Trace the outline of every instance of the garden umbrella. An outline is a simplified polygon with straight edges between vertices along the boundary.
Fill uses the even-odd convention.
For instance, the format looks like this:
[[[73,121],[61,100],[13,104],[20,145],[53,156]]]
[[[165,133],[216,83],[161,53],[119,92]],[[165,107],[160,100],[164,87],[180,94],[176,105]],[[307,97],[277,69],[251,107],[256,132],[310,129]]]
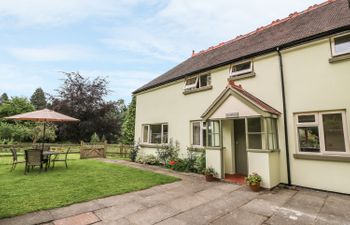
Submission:
[[[49,122],[77,122],[80,120],[48,109],[43,109],[31,112],[16,115],[8,117],[5,117],[5,119],[18,120],[25,120],[39,122],[44,122],[43,137],[43,141],[42,145],[44,148],[44,143],[46,127],[46,123]]]

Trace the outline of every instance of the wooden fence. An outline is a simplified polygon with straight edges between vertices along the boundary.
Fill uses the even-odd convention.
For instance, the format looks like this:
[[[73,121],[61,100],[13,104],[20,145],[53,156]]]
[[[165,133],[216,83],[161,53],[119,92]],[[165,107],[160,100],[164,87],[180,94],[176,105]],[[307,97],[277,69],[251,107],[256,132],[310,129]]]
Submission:
[[[128,158],[130,150],[132,146],[120,144],[106,144],[106,151],[105,153],[106,157],[113,157]],[[33,147],[33,143],[19,143],[21,144],[5,145],[0,145],[0,157],[11,157],[10,147],[11,148],[16,148],[19,155],[23,155],[25,149],[28,149]],[[80,154],[80,152],[81,144],[65,144],[49,143],[44,144],[47,146],[61,148],[65,149],[69,147],[71,148],[71,150],[70,154]],[[88,143],[84,143],[85,145]],[[38,144],[36,145],[40,145],[42,144]]]

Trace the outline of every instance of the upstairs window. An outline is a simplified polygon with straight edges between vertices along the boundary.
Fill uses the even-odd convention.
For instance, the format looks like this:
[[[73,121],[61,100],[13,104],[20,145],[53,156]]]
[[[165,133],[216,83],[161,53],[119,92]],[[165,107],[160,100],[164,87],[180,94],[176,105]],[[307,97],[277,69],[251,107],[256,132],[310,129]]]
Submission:
[[[159,144],[168,143],[168,125],[166,124],[146,124],[148,125],[143,125],[143,143],[155,144]]]
[[[350,53],[350,34],[345,35],[341,36],[340,36],[333,38],[332,45],[333,56],[342,55],[342,54],[346,54]]]
[[[238,76],[244,74],[245,74],[253,72],[253,68],[252,61],[247,61],[242,63],[236,64],[235,64],[232,66],[230,75],[233,76]]]
[[[203,75],[199,75],[192,77],[186,79],[184,89],[186,91],[193,90],[209,86],[211,85],[211,78],[210,74],[201,74]]]
[[[306,153],[323,153],[327,154],[338,153],[346,153],[349,147],[345,119],[345,112],[339,111],[333,112],[323,112],[308,114],[303,114],[297,115],[296,123],[297,129],[297,136],[298,140],[299,152]]]

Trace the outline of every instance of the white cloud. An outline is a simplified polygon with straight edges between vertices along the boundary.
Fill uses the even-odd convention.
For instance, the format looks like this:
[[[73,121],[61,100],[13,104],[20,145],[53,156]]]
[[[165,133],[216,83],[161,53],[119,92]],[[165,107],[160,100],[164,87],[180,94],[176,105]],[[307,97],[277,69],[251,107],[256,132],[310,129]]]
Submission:
[[[94,16],[104,16],[111,17],[109,16],[117,17],[129,13],[128,8],[132,7],[144,0],[97,0],[36,0],[2,0],[0,6],[0,14],[3,20],[6,18],[10,18],[15,19],[17,25],[23,26],[34,25],[45,25],[47,24],[53,26],[71,23]]]
[[[73,61],[84,60],[89,59],[94,57],[91,52],[81,47],[75,46],[50,46],[52,47],[29,48],[8,48],[8,52],[15,57],[21,60],[30,61]]]

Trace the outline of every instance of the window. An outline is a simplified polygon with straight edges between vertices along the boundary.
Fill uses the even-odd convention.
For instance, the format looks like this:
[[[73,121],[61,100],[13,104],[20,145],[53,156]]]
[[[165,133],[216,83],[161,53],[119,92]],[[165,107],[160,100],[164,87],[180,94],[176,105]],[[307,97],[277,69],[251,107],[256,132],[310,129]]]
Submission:
[[[192,77],[186,79],[184,89],[188,91],[189,90],[197,89],[199,88],[206,87],[211,85],[211,78],[210,74],[201,74],[203,75],[199,75]]]
[[[278,119],[272,118],[254,117],[252,118],[247,118],[247,139],[248,149],[255,150],[278,150],[279,146],[278,145],[277,120]]]
[[[196,146],[206,146],[206,134],[207,136],[206,127],[206,122],[198,121],[193,121],[195,122],[191,122],[191,145]]]
[[[164,143],[168,143],[168,125],[166,124],[152,124],[148,125],[143,125],[143,143],[160,144]]]
[[[346,153],[348,150],[348,145],[346,132],[345,117],[345,112],[339,111],[335,112],[320,112],[307,115],[302,114],[297,116],[296,124],[297,128],[297,136],[298,140],[299,152],[306,153],[326,153],[330,154],[335,153]]]
[[[350,34],[345,35],[341,36],[340,36],[333,38],[332,45],[333,56],[335,56],[350,53]]]
[[[209,121],[207,124],[207,130],[208,136],[207,140],[208,142],[208,146],[213,147],[220,147],[220,122],[218,121]]]
[[[233,65],[231,71],[231,76],[236,76],[248,73],[251,73],[253,70],[252,61],[248,61],[246,62],[245,62],[238,64]]]

